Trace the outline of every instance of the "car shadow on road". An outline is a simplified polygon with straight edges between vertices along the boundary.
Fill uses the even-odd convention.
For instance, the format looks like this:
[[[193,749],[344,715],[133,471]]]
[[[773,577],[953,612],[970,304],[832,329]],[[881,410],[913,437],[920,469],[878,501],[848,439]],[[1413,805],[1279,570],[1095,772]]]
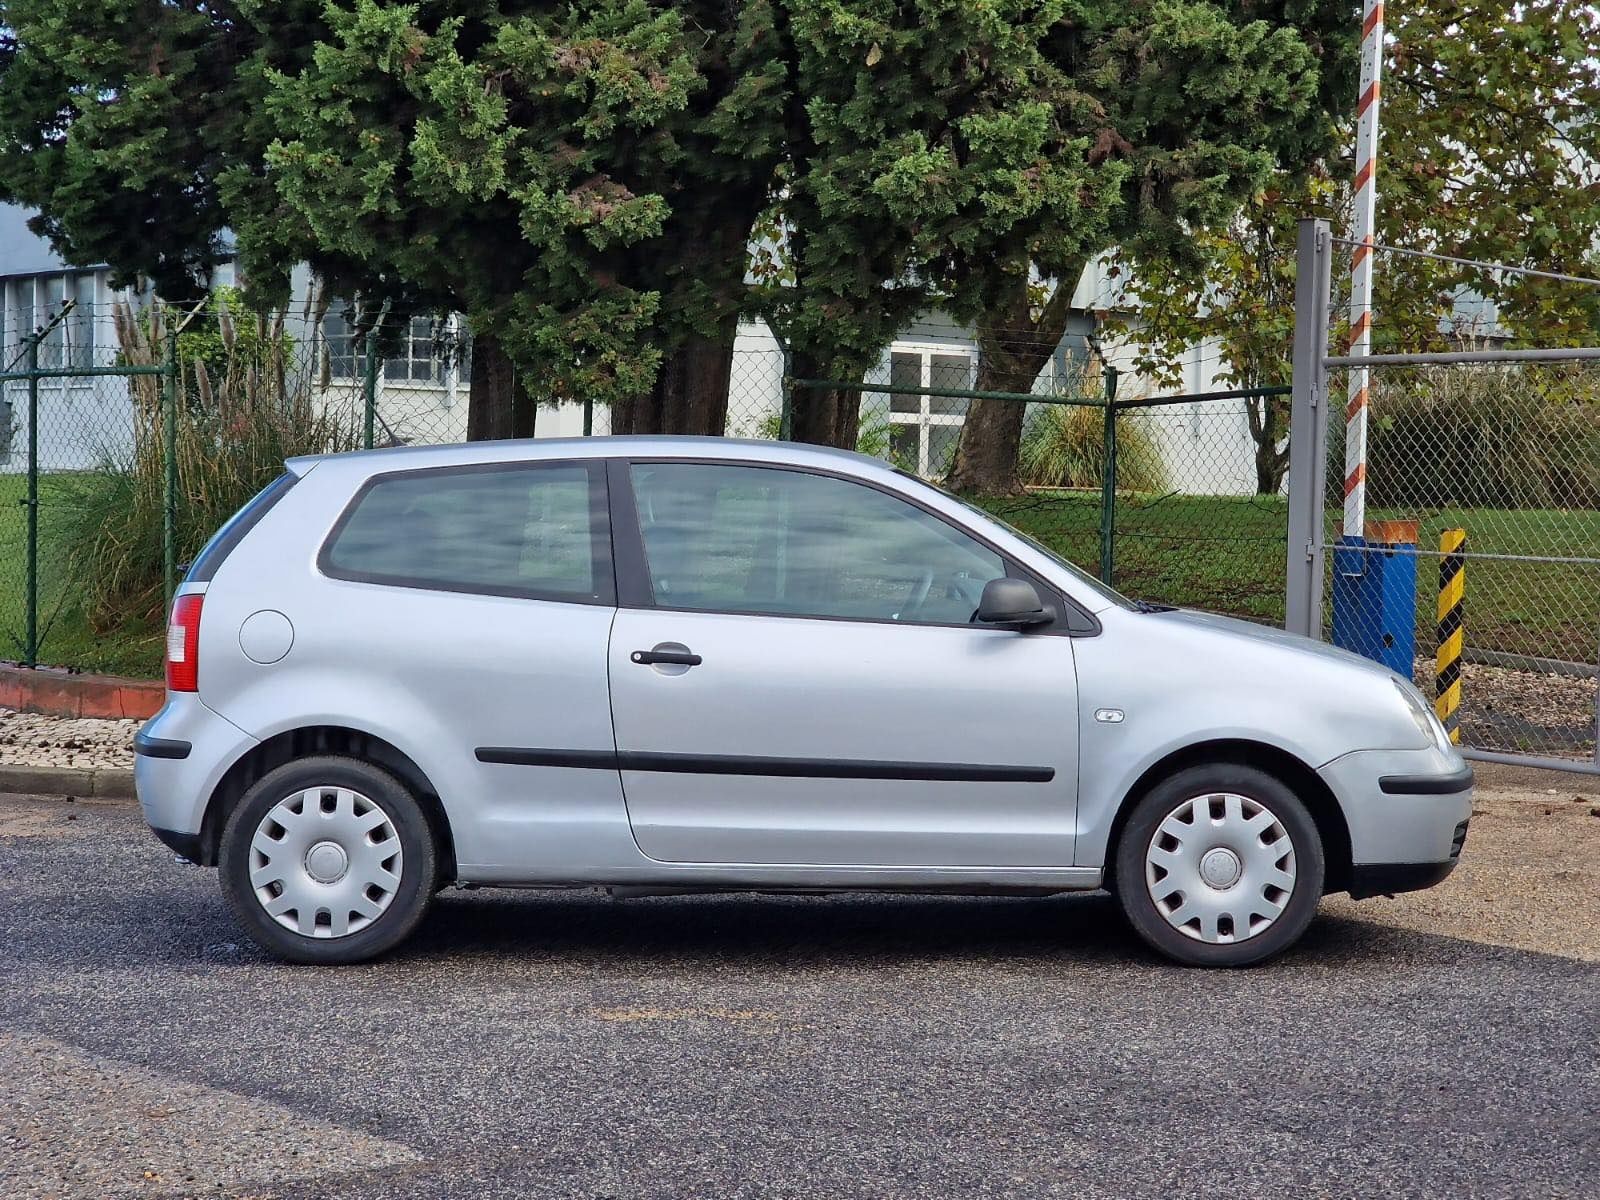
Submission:
[[[645,964],[780,964],[785,967],[925,962],[960,959],[1084,966],[1115,963],[1144,967],[1170,966],[1137,938],[1111,896],[1101,893],[1038,897],[958,897],[853,893],[813,897],[740,894],[614,899],[597,891],[541,894],[470,892],[444,893],[414,936],[394,953],[398,959],[416,962],[432,958],[560,959],[593,963],[630,960]],[[1319,915],[1299,944],[1276,961],[1286,964],[1315,960],[1324,966],[1364,961],[1456,958],[1485,948],[1453,938],[1392,928],[1380,922]]]

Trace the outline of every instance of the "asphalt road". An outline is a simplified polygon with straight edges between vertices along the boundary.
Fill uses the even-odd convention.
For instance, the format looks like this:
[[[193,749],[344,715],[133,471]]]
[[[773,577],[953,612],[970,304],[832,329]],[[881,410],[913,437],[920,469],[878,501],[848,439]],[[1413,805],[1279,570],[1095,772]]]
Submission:
[[[1319,918],[1301,947],[1275,964],[1243,973],[1194,972],[1166,966],[1139,948],[1107,899],[692,898],[615,901],[598,894],[445,893],[417,938],[390,960],[354,969],[289,968],[263,959],[231,925],[210,872],[176,865],[128,807],[0,799],[0,1189],[6,1196],[647,1197],[1595,1196],[1600,1193],[1600,966],[1389,927],[1373,916]]]

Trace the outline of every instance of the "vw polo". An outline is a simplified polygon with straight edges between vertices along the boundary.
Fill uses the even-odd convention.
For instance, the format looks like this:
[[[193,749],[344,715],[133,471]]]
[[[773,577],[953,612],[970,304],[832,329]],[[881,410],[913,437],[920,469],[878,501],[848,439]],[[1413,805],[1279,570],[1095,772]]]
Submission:
[[[445,884],[676,890],[1113,891],[1135,930],[1157,950],[1186,964],[1243,966],[1285,949],[1304,932],[1325,892],[1370,896],[1437,884],[1458,860],[1470,815],[1472,774],[1410,681],[1326,645],[1234,620],[1128,601],[996,519],[873,458],[813,447],[719,439],[605,438],[399,449],[296,460],[208,543],[175,596],[168,633],[166,705],[136,736],[138,792],[149,824],[180,855],[216,868],[235,917],[268,952],[300,962],[347,963],[388,951],[414,929]]]

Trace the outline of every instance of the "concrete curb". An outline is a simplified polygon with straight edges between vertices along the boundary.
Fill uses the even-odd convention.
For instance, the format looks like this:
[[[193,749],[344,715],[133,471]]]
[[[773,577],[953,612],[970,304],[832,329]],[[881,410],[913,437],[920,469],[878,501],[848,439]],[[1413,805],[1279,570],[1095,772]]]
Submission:
[[[74,674],[53,668],[26,668],[0,662],[0,707],[71,718],[126,719],[148,720],[161,706],[165,697],[164,682],[89,674]]]
[[[35,767],[21,765],[0,764],[0,793],[61,796],[130,801],[135,799],[133,771],[126,768]]]

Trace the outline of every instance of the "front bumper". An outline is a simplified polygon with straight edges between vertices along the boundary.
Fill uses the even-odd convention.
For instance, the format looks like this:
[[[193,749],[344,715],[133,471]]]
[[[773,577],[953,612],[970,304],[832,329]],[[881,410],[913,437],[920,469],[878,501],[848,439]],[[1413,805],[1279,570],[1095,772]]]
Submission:
[[[1341,756],[1318,770],[1340,804],[1351,837],[1351,895],[1357,898],[1430,887],[1444,879],[1454,867],[1461,852],[1471,814],[1474,782],[1472,770],[1454,750],[1430,748],[1422,750],[1362,751]]]

